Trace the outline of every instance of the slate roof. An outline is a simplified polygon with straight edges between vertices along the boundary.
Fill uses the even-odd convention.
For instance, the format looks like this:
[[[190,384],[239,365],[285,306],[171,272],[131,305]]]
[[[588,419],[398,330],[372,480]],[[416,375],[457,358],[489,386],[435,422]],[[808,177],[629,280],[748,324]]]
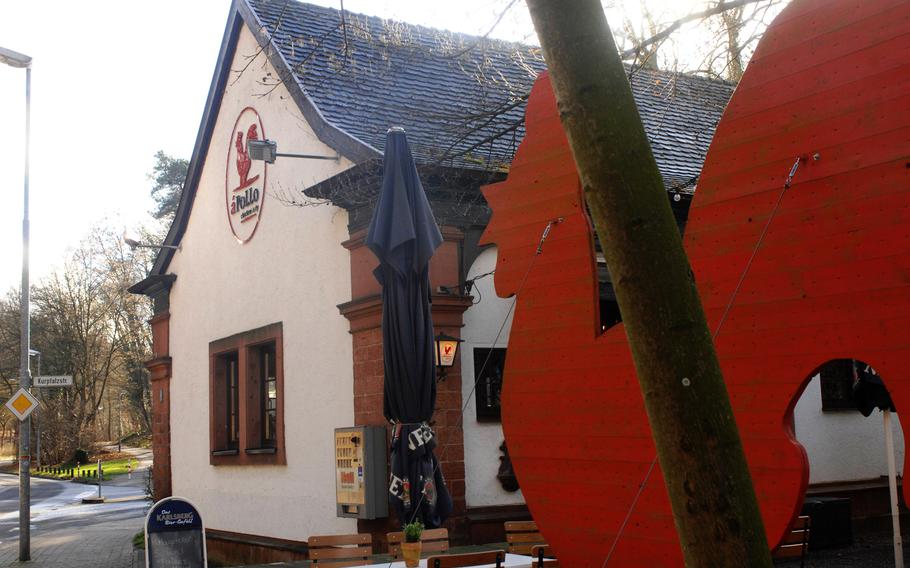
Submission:
[[[404,126],[418,163],[481,170],[506,169],[523,135],[524,102],[538,72],[546,67],[538,47],[481,38],[347,12],[343,27],[340,10],[301,3],[294,0],[249,0],[249,5],[289,65],[297,81],[329,123],[381,152],[388,126]],[[640,69],[631,74],[633,90],[655,157],[668,187],[690,188],[699,172],[715,128],[734,88],[732,84],[688,75]]]

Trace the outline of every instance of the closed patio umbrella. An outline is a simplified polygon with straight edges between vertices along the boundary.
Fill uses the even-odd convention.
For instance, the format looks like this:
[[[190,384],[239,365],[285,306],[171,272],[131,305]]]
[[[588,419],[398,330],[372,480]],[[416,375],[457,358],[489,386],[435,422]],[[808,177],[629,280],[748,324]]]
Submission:
[[[382,323],[384,366],[384,415],[393,425],[391,455],[392,467],[389,498],[401,521],[421,520],[428,528],[439,527],[451,511],[452,504],[433,450],[436,444],[435,435],[427,424],[433,414],[436,394],[433,327],[431,314],[428,261],[443,241],[417,173],[404,130],[393,127],[387,135],[382,186],[365,242],[381,262],[374,274],[381,284],[383,304]]]

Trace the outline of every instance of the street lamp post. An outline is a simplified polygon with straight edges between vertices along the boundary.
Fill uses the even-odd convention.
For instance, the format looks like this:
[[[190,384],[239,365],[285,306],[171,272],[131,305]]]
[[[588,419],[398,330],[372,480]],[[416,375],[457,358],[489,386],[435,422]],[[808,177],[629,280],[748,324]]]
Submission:
[[[31,57],[0,47],[0,62],[15,68],[26,68],[26,108],[23,224],[22,223],[23,239],[22,278],[20,294],[21,328],[20,343],[20,387],[26,389],[32,387],[29,366],[30,331],[29,306],[29,257],[28,253],[29,237],[29,154],[30,132],[30,101]],[[30,445],[31,417],[22,422],[20,430],[19,460],[20,500],[19,519],[19,560],[23,562],[30,560]]]

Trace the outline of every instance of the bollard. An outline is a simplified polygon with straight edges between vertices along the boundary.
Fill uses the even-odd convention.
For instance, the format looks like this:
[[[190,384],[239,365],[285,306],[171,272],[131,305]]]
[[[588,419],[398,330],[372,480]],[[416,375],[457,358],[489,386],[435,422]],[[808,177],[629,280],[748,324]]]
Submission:
[[[102,488],[103,476],[102,463],[99,458],[97,465],[97,469],[96,471],[98,479],[98,498],[102,500]]]

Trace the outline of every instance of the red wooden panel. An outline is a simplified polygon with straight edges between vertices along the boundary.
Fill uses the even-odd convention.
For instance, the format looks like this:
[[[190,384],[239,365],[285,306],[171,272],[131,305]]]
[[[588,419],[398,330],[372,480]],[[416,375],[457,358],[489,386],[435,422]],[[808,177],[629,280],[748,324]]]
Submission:
[[[904,0],[794,0],[770,27],[720,123],[693,202],[685,242],[711,325],[716,326],[780,194],[794,159],[820,153],[820,160],[803,160],[718,337],[718,351],[772,548],[783,538],[802,501],[808,477],[806,453],[792,436],[792,409],[812,373],[828,359],[856,357],[874,365],[885,378],[898,407],[910,406],[910,340],[905,323],[910,315],[910,82],[906,55],[910,42],[910,4]],[[483,241],[499,245],[495,286],[501,297],[519,293],[512,329],[503,400],[503,425],[523,493],[539,527],[564,566],[601,567],[654,456],[653,442],[622,325],[599,334],[593,241],[570,151],[563,135],[549,81],[544,74],[536,83],[527,107],[527,131],[506,181],[484,189],[494,214]],[[659,466],[651,476],[616,545],[610,566],[680,566],[681,555]],[[545,226],[558,217],[540,255],[534,255]]]

